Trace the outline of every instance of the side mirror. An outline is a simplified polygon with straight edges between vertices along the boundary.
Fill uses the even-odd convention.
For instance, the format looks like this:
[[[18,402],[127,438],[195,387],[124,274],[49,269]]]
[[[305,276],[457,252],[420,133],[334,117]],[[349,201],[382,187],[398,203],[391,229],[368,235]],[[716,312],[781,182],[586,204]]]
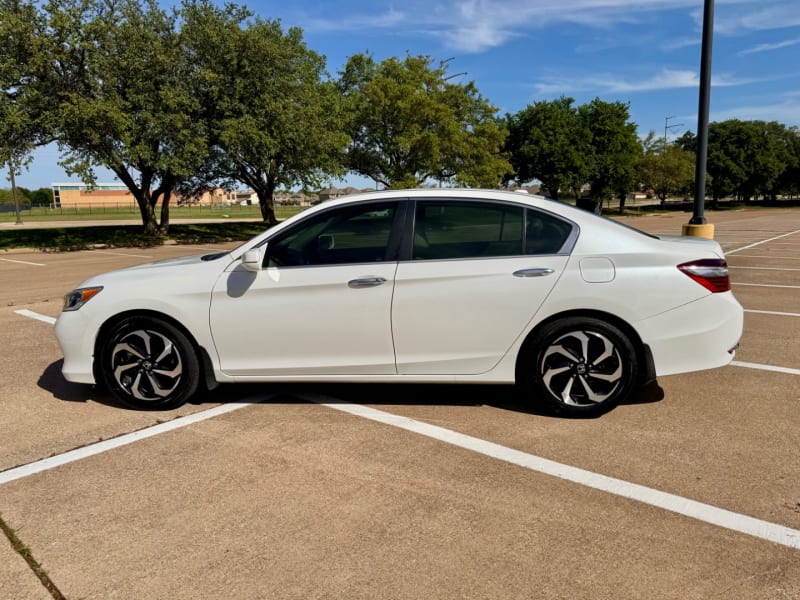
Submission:
[[[252,272],[257,272],[261,270],[266,249],[266,245],[261,247],[249,250],[244,253],[242,257],[242,267],[246,270]]]

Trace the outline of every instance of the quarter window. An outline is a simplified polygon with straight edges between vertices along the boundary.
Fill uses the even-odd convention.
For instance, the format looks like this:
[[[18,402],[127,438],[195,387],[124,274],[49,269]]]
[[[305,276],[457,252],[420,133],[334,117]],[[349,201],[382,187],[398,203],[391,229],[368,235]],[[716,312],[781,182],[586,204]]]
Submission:
[[[546,254],[557,254],[564,245],[572,230],[572,225],[549,214],[532,209],[527,209],[525,254],[531,255]]]

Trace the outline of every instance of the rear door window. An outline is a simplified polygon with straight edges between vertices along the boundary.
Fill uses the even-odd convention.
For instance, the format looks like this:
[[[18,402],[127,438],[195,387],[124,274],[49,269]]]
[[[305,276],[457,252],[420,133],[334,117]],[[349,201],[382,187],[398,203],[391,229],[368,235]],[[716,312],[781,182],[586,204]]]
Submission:
[[[520,255],[523,251],[523,208],[504,204],[462,201],[418,201],[416,209],[413,248],[413,260],[426,260],[491,257]]]

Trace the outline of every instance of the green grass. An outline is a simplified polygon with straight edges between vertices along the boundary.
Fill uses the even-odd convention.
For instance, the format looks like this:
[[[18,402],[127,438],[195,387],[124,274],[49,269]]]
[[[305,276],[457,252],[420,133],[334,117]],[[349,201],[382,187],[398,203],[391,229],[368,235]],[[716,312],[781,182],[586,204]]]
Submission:
[[[265,225],[259,222],[233,222],[226,223],[174,224],[170,226],[168,236],[147,236],[143,234],[141,225],[119,225],[36,229],[30,228],[13,230],[7,229],[0,231],[0,251],[15,248],[30,248],[62,251],[87,249],[103,243],[108,247],[149,247],[163,244],[165,239],[175,240],[179,244],[210,244],[233,241],[244,241],[264,231]]]
[[[78,208],[71,208],[27,207],[21,211],[21,217],[24,222],[100,220],[141,220],[138,208],[133,205],[118,205],[116,206],[85,206]],[[262,217],[258,205],[243,206],[239,205],[214,205],[212,206],[170,206],[170,222],[178,221],[182,219],[215,219],[226,218],[237,219]],[[284,219],[301,211],[305,207],[291,206],[275,206],[277,219]],[[0,223],[16,221],[16,213],[12,210],[7,212],[0,212]]]

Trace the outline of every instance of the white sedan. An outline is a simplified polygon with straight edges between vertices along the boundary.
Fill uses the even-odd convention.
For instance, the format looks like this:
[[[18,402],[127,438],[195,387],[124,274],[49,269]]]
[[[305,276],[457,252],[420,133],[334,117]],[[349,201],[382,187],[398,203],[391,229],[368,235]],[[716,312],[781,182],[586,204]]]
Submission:
[[[218,382],[291,381],[518,383],[530,398],[566,415],[600,414],[629,397],[640,385],[660,376],[723,366],[731,361],[742,331],[743,311],[731,292],[727,264],[718,242],[696,238],[658,238],[553,200],[501,191],[419,189],[362,194],[323,203],[277,225],[233,251],[157,262],[95,276],[67,295],[55,331],[64,354],[63,373],[67,381],[105,385],[122,404],[141,409],[166,409],[185,403],[201,386],[214,387]]]

